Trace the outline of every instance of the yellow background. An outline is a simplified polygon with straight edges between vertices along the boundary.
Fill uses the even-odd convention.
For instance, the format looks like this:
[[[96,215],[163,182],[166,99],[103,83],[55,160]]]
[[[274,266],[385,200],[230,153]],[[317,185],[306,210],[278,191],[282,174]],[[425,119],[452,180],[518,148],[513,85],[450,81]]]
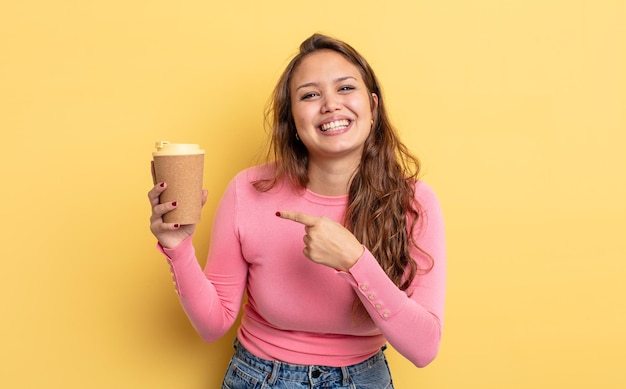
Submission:
[[[626,383],[626,274],[626,181],[626,2],[609,0],[375,1],[364,0],[301,2],[288,1],[4,0],[0,5],[0,250],[1,262],[0,387],[13,388],[217,388],[231,352],[233,332],[215,344],[204,344],[189,325],[172,289],[169,271],[148,230],[149,161],[155,140],[199,143],[207,150],[205,184],[211,193],[195,241],[202,264],[207,253],[211,216],[225,186],[235,173],[259,160],[264,143],[263,108],[281,71],[302,40],[317,30],[347,40],[369,59],[383,84],[390,112],[405,141],[423,159],[423,178],[437,190],[445,210],[449,255],[449,278],[444,335],[440,355],[431,366],[419,371],[391,349],[389,356],[397,388],[619,388]]]

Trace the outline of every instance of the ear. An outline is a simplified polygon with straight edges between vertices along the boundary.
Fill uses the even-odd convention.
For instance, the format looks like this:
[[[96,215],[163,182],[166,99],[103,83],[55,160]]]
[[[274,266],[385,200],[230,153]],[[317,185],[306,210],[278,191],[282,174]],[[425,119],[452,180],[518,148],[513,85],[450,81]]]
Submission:
[[[377,94],[372,92],[371,95],[371,108],[372,116],[375,117],[376,117],[378,107],[379,101],[378,103],[378,98]]]

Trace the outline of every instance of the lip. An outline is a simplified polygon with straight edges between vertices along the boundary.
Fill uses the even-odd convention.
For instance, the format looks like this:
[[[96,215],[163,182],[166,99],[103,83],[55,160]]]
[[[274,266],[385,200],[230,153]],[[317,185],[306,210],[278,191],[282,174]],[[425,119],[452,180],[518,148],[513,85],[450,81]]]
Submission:
[[[347,116],[340,115],[342,116],[335,116],[329,117],[319,122],[318,126],[320,129],[322,125],[335,121],[343,120],[347,120],[351,122],[353,121],[353,119]]]
[[[334,116],[324,120],[318,124],[317,129],[320,133],[327,135],[334,135],[343,133],[347,131],[353,126],[354,120],[346,116]],[[349,122],[348,126],[340,130],[326,131],[322,131],[322,127],[326,124],[337,121],[343,121],[341,120]]]

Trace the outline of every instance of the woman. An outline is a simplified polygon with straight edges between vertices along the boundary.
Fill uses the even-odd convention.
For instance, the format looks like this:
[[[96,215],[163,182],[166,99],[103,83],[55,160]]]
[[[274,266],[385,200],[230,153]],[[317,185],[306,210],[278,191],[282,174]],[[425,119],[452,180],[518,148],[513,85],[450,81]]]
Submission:
[[[279,79],[267,117],[272,126],[271,162],[240,172],[227,187],[216,212],[209,255],[204,272],[199,266],[191,240],[195,225],[164,224],[161,215],[176,208],[176,203],[159,204],[158,197],[168,186],[160,182],[148,193],[152,206],[151,229],[170,264],[182,306],[198,333],[208,342],[223,336],[237,319],[244,291],[249,295],[235,342],[235,352],[224,379],[223,388],[393,388],[384,353],[386,341],[418,367],[424,367],[436,357],[441,338],[445,283],[445,251],[443,222],[439,203],[433,191],[418,178],[419,163],[400,142],[387,116],[379,84],[367,61],[346,43],[316,33],[301,44],[300,49]]]

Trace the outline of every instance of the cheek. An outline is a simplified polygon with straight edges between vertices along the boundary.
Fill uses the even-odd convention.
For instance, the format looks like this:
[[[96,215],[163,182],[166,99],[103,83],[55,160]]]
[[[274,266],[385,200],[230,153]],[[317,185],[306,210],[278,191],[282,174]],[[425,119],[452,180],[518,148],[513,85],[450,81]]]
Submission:
[[[292,116],[296,125],[296,127],[300,128],[305,125],[310,125],[312,122],[315,115],[314,109],[310,108],[298,107],[294,107],[296,108],[292,108]]]
[[[291,111],[291,115],[293,120],[297,127],[298,126],[301,121],[301,115],[298,109],[296,109],[292,107]]]
[[[374,110],[374,104],[367,94],[363,94],[356,99],[354,99],[351,103],[352,108],[363,117],[365,115],[370,116]]]
[[[364,99],[366,100],[361,101],[358,108],[359,110],[360,115],[368,120],[372,117],[373,117],[373,108],[371,104],[370,103],[369,99]]]
[[[293,112],[292,110],[292,115],[294,123],[297,129],[301,128],[302,126],[303,120],[302,115],[298,112]]]

